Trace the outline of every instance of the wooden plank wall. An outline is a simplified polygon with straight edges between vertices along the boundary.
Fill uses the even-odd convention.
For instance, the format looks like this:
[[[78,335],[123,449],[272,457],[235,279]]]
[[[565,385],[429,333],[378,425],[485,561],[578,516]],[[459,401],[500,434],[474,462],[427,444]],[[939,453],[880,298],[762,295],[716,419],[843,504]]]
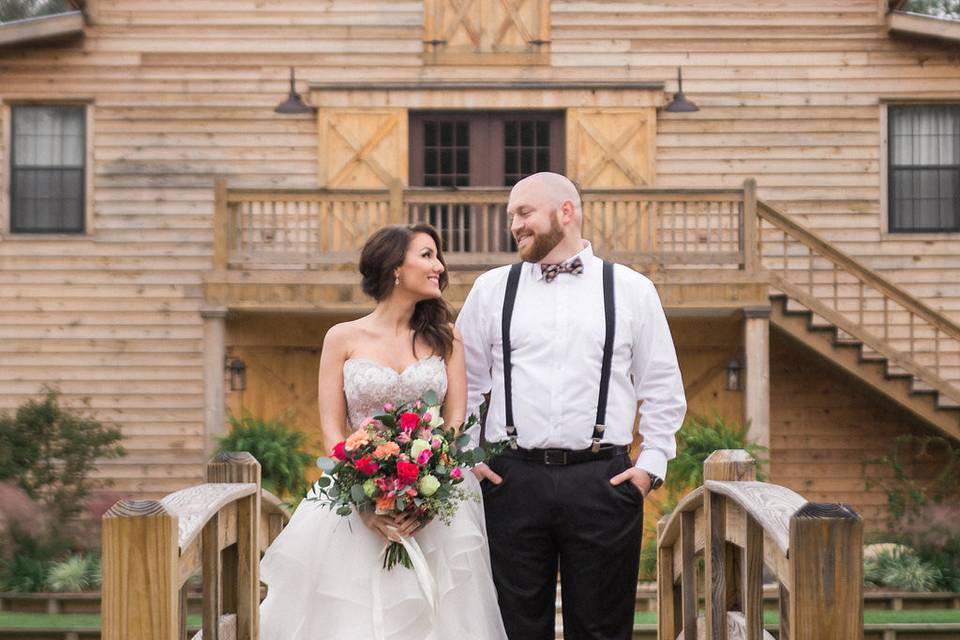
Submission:
[[[302,93],[308,81],[417,80],[667,80],[672,91],[677,65],[683,65],[686,94],[703,108],[698,114],[659,114],[656,169],[660,187],[739,187],[745,177],[757,177],[760,195],[960,321],[960,240],[956,236],[892,237],[881,234],[881,98],[960,99],[960,72],[954,47],[888,38],[877,0],[700,0],[684,3],[661,0],[552,0],[550,66],[424,66],[422,54],[422,2],[401,0],[90,0],[88,36],[77,44],[0,51],[0,100],[89,100],[94,106],[93,235],[77,239],[0,237],[0,409],[11,409],[46,382],[58,384],[69,403],[87,395],[98,414],[123,426],[131,456],[106,468],[119,490],[167,491],[199,478],[203,444],[201,274],[211,266],[212,178],[225,175],[233,187],[316,187],[316,124],[313,116],[279,116],[271,110],[286,95],[288,66],[296,65]]]
[[[795,343],[787,335],[773,328],[771,332],[771,412],[770,481],[790,488],[813,502],[849,502],[864,519],[865,530],[870,533],[886,532],[888,521],[887,496],[882,487],[877,486],[867,489],[862,462],[894,454],[896,437],[909,434],[921,437],[940,435],[936,431],[919,426],[913,417],[894,403]],[[943,462],[942,452],[932,447],[928,455],[921,457],[904,456],[903,461],[906,476],[924,481],[930,479]],[[881,465],[870,466],[867,473],[874,480],[893,477],[891,470]],[[906,522],[897,525],[898,532],[906,533]],[[955,512],[959,505],[955,502],[948,507]]]

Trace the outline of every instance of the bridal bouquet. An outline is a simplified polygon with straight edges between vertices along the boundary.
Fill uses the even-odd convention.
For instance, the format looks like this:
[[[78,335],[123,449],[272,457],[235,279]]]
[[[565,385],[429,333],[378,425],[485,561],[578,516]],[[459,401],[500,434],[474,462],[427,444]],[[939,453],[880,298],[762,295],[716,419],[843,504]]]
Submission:
[[[480,447],[467,451],[462,450],[471,440],[464,431],[479,422],[473,415],[460,427],[454,430],[445,429],[436,393],[429,391],[421,398],[409,404],[384,404],[383,413],[366,418],[357,430],[333,447],[331,457],[322,457],[316,462],[325,474],[314,484],[314,495],[307,499],[321,501],[342,516],[349,516],[354,511],[374,510],[376,514],[395,515],[411,513],[424,522],[434,519],[449,523],[461,502],[469,497],[460,486],[465,469],[484,461],[493,453]],[[383,567],[389,569],[399,564],[411,569],[411,559],[405,545],[391,541],[385,550]]]

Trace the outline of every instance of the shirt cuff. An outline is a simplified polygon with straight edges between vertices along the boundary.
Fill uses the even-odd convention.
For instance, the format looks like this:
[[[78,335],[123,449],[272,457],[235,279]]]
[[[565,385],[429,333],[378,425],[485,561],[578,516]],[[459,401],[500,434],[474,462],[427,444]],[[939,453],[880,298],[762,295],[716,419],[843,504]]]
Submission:
[[[666,479],[667,465],[667,459],[665,455],[657,449],[649,448],[643,448],[640,453],[634,466],[648,472],[664,480]]]

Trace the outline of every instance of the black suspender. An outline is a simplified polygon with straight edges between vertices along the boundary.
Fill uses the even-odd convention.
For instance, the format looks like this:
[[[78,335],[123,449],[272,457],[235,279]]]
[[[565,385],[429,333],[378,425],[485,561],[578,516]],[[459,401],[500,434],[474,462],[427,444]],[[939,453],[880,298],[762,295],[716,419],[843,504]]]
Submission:
[[[603,288],[605,323],[605,336],[596,421],[593,432],[591,450],[597,453],[605,428],[605,420],[616,328],[613,271],[613,263],[603,261]],[[510,328],[523,262],[511,266],[507,281],[502,312],[501,324],[505,410],[505,426],[511,448],[517,449],[516,427],[514,423],[512,401],[512,382]]]
[[[516,429],[513,418],[512,395],[512,383],[510,329],[519,280],[523,263],[518,263],[511,266],[508,278],[502,312],[501,330],[502,336],[503,371],[505,398],[505,426],[511,448],[516,449],[517,445]]]
[[[603,285],[605,324],[605,340],[602,360],[601,375],[596,422],[592,436],[592,444],[591,449],[596,453],[599,449],[605,428],[605,420],[615,334],[615,307],[613,277],[613,264],[604,260],[603,265]]]

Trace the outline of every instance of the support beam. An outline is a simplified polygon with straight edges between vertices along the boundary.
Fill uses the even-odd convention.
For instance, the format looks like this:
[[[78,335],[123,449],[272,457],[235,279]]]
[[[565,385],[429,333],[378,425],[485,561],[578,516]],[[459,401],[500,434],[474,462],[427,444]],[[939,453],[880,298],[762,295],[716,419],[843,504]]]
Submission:
[[[225,351],[225,328],[226,308],[218,307],[205,307],[200,311],[203,322],[204,346],[205,429],[206,454],[211,456],[216,448],[216,438],[224,433],[225,404],[224,381]]]
[[[770,356],[769,331],[770,307],[750,307],[744,309],[744,340],[746,360],[745,365],[745,380],[744,417],[750,424],[748,436],[752,442],[769,449],[770,443]]]

